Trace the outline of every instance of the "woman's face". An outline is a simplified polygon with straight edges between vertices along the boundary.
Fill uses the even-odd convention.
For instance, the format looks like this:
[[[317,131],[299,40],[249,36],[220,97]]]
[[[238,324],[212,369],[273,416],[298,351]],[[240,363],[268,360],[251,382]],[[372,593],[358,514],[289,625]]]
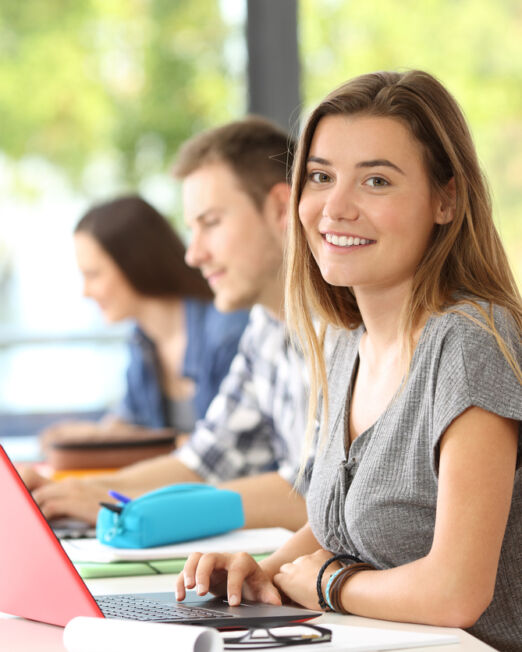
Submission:
[[[136,317],[138,303],[140,296],[130,284],[114,261],[104,250],[93,237],[86,233],[80,232],[74,235],[74,243],[77,263],[83,277],[83,295],[96,301],[103,313],[105,319],[109,322],[117,322],[127,318]]]
[[[306,178],[299,204],[299,217],[314,257],[325,280],[332,285],[353,287],[355,292],[373,292],[410,284],[415,270],[426,249],[435,223],[448,221],[441,202],[431,191],[420,145],[399,120],[384,117],[336,115],[322,118],[315,131],[308,156]]]

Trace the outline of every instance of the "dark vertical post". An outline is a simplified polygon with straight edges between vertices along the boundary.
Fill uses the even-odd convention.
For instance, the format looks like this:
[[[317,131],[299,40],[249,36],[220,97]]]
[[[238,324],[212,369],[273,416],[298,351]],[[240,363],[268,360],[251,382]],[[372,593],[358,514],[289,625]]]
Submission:
[[[300,108],[300,76],[297,31],[297,0],[247,0],[248,94],[248,112],[262,115],[273,120],[287,130],[298,123]]]

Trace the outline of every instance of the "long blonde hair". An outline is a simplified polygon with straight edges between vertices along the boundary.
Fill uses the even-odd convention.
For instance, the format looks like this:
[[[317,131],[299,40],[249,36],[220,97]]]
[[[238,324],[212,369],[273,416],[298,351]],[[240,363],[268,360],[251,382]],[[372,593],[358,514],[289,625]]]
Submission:
[[[319,389],[323,398],[323,432],[327,422],[328,390],[323,348],[324,334],[328,325],[355,330],[363,321],[351,288],[332,286],[324,280],[310,250],[298,213],[299,203],[306,176],[307,159],[312,139],[319,121],[326,115],[364,115],[395,118],[405,125],[422,147],[432,191],[442,196],[449,181],[454,178],[456,197],[455,214],[451,223],[435,226],[431,240],[414,276],[411,295],[403,314],[402,326],[411,343],[415,327],[426,313],[437,313],[452,306],[458,309],[459,297],[470,296],[504,307],[512,316],[520,335],[522,331],[522,300],[493,221],[490,197],[466,121],[456,101],[440,82],[426,72],[414,70],[403,73],[379,72],[360,76],[332,91],[311,113],[302,132],[295,160],[292,187],[291,214],[288,234],[285,314],[290,327],[305,353],[310,370],[311,386],[307,433],[303,460],[310,449],[317,412]],[[492,311],[485,311],[471,299],[466,299],[479,309],[484,320],[483,326],[494,335],[505,357],[522,383],[522,374],[514,354],[505,343],[495,327]]]

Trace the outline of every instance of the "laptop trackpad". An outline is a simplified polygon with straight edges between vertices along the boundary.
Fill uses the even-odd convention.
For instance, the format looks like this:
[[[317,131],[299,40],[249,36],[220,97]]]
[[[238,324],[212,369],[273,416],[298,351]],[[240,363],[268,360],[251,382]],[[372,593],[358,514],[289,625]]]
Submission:
[[[229,607],[227,600],[223,597],[216,597],[210,593],[204,596],[199,596],[196,591],[187,590],[186,598],[181,602],[177,602],[175,598],[174,592],[144,593],[138,594],[141,598],[169,604],[183,604],[188,606],[201,607],[208,609],[222,611],[233,610],[234,608]],[[242,601],[241,606],[252,606],[256,603],[251,603]]]

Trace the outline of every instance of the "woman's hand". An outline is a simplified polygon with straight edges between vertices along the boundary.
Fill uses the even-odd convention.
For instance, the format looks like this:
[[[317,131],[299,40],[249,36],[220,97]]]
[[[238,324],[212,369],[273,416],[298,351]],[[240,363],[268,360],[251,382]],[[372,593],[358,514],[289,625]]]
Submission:
[[[188,559],[177,580],[176,587],[176,597],[179,602],[185,598],[186,590],[196,587],[198,595],[204,595],[210,592],[216,595],[227,595],[230,606],[239,606],[242,597],[251,600],[276,605],[282,605],[281,596],[273,584],[270,577],[248,553],[237,553],[233,554],[223,553],[193,553]]]
[[[274,576],[274,584],[293,601],[309,609],[315,610],[320,609],[316,586],[318,573],[324,563],[332,557],[332,553],[321,549],[313,553],[299,557],[290,563],[283,564],[278,572]],[[327,582],[331,574],[341,566],[334,562],[329,566],[324,574],[322,584],[323,595],[324,595]]]

